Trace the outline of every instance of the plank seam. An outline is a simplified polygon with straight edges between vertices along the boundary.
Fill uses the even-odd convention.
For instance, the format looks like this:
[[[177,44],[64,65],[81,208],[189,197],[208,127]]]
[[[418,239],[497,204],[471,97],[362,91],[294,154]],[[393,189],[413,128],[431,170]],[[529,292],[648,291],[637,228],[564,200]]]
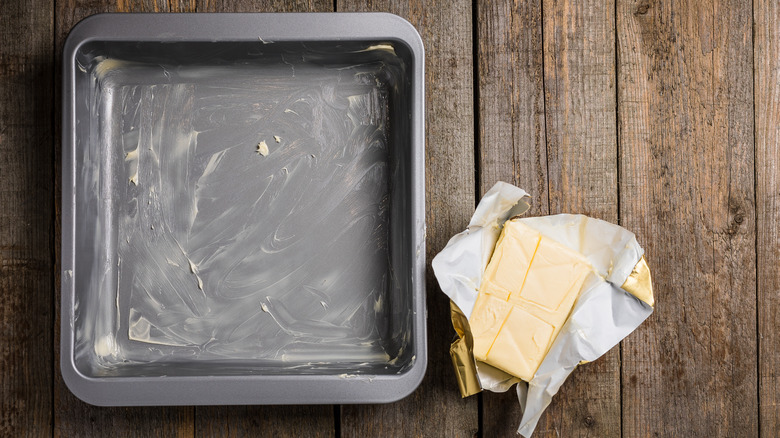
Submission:
[[[479,55],[478,20],[478,0],[472,1],[472,70],[474,126],[474,189],[475,197],[474,205],[476,209],[481,194],[480,185],[480,181],[481,171],[480,166],[481,146],[480,115],[480,109],[479,104],[480,100],[479,65],[477,60]]]
[[[619,19],[618,12],[618,0],[614,0],[614,18],[614,58],[615,66],[614,70],[615,84],[615,127],[616,141],[615,145],[616,149],[616,214],[618,226],[622,221],[621,208],[621,153],[620,130],[619,101],[619,70],[620,66],[619,45],[617,20]],[[623,360],[623,343],[621,339],[618,345],[619,365],[619,420],[620,436],[624,437],[624,418],[623,405],[624,401],[623,388],[624,379]]]
[[[618,225],[621,225],[621,192],[620,188],[621,184],[621,154],[620,131],[619,106],[619,68],[620,64],[617,19],[618,21],[618,11],[617,4],[619,0],[614,0],[614,20],[613,24],[614,38],[614,58],[615,66],[614,70],[615,84],[615,103],[616,153],[616,187],[617,195],[616,204]]]
[[[547,128],[546,97],[547,95],[546,88],[547,88],[546,79],[545,59],[544,52],[545,48],[544,15],[544,0],[539,0],[540,36],[540,43],[542,54],[542,60],[541,64],[542,74],[542,102],[543,122],[545,150],[545,169],[547,185],[546,189],[547,195],[547,214],[551,214],[551,191],[549,185],[550,178],[549,171],[549,142]]]
[[[333,417],[334,436],[337,438],[341,438],[342,434],[341,427],[341,405],[335,404],[337,405],[333,405],[333,411],[334,419]]]
[[[474,164],[474,206],[476,207],[481,197],[481,170],[480,166],[481,148],[480,109],[480,95],[479,50],[479,28],[478,24],[479,20],[478,5],[479,0],[472,0],[472,72],[473,106],[474,152],[473,156]],[[477,427],[476,438],[482,438],[484,434],[484,416],[483,412],[484,404],[483,392],[477,395]]]
[[[759,308],[760,302],[760,283],[761,277],[759,274],[759,251],[758,236],[759,230],[758,223],[759,219],[758,188],[758,163],[756,104],[756,19],[755,0],[751,1],[751,40],[753,53],[751,59],[751,70],[753,74],[752,106],[753,114],[753,145],[754,185],[754,237],[755,265],[755,319],[756,341],[756,389],[757,423],[757,437],[761,438],[762,428],[761,389],[761,329]]]

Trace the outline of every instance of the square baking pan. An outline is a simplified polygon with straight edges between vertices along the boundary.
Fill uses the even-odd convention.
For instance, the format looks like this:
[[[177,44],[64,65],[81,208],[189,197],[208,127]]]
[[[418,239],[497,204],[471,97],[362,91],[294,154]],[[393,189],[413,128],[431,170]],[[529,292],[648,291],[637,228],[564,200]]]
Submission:
[[[392,14],[106,14],[89,17],[73,28],[63,48],[63,131],[61,372],[70,390],[84,401],[99,405],[305,404],[390,402],[408,395],[420,384],[426,368],[424,208],[424,64],[421,38],[409,23]]]

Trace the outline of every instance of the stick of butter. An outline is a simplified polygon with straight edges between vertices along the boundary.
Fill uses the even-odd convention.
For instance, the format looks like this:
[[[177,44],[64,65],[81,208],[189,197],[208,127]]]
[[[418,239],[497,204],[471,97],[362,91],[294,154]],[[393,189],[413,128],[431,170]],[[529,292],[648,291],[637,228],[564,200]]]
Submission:
[[[510,220],[505,223],[490,261],[484,273],[476,302],[469,320],[473,336],[473,350],[475,358],[527,381],[531,380],[568,317],[587,276],[594,271],[586,259],[580,254],[532,229],[520,221]]]

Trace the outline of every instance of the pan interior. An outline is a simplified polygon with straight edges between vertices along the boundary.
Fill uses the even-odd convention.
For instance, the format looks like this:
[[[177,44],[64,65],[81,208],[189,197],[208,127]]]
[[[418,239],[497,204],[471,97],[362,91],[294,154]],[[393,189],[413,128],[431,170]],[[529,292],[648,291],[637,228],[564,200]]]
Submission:
[[[401,373],[414,362],[411,270],[415,250],[411,240],[410,53],[404,44],[392,41],[304,42],[141,42],[93,41],[81,45],[75,56],[76,177],[74,363],[87,377],[279,374]]]

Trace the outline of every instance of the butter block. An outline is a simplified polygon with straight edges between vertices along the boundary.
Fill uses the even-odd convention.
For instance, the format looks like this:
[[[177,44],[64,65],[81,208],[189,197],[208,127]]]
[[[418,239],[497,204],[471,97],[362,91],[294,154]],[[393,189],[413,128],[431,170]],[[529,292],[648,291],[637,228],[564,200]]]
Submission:
[[[469,321],[472,332],[475,358],[527,381],[531,380],[569,315],[587,276],[594,270],[582,255],[541,234],[518,220],[506,222],[484,274],[477,299]]]

